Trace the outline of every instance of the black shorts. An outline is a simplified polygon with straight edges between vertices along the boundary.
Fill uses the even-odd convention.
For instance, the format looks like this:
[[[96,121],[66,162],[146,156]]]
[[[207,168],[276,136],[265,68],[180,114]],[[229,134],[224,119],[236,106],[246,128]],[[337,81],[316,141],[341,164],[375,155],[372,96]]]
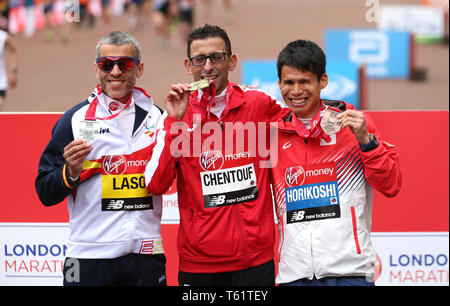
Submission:
[[[5,97],[6,96],[6,92],[8,91],[5,90],[0,90],[0,97]]]
[[[274,261],[272,260],[261,265],[242,270],[229,272],[213,273],[191,273],[179,271],[178,280],[180,286],[275,286],[275,268]]]
[[[167,286],[166,275],[166,260],[164,254],[152,255],[128,254],[121,257],[110,259],[82,259],[66,258],[63,270],[64,286]]]

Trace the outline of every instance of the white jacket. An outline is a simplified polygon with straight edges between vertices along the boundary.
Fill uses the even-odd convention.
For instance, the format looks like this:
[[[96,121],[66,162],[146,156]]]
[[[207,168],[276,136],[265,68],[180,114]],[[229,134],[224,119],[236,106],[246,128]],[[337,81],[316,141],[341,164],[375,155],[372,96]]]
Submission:
[[[276,283],[288,283],[304,278],[342,277],[355,276],[373,278],[376,260],[376,254],[370,239],[370,233],[372,218],[372,198],[373,188],[389,197],[393,197],[399,192],[401,184],[401,175],[397,153],[384,143],[380,134],[370,117],[365,113],[366,122],[370,133],[374,134],[379,141],[379,147],[367,152],[362,152],[354,136],[348,127],[329,137],[324,134],[320,126],[320,113],[313,120],[311,131],[307,130],[299,120],[293,117],[280,119],[278,123],[278,138],[279,144],[270,157],[277,156],[277,166],[271,169],[280,236],[278,273]],[[343,111],[354,107],[349,104],[337,101],[325,101]]]

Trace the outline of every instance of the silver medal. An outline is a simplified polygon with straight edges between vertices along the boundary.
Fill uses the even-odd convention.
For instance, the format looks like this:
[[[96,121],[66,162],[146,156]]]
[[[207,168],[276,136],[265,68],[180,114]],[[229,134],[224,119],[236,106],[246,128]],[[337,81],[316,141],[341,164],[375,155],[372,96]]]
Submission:
[[[79,134],[79,138],[81,138],[92,144],[98,137],[99,136],[100,122],[92,120],[82,120],[80,123]]]

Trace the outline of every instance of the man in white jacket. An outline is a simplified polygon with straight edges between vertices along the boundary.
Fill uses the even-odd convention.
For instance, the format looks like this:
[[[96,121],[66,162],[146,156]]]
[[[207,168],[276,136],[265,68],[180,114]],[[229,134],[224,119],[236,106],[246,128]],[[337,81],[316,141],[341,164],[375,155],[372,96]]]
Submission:
[[[314,42],[298,40],[288,44],[279,55],[277,64],[280,90],[284,100],[291,110],[290,114],[281,118],[277,123],[279,145],[271,151],[271,156],[279,162],[271,170],[280,234],[278,274],[275,282],[282,285],[372,285],[376,259],[376,255],[370,240],[370,233],[372,214],[372,194],[373,188],[388,197],[393,197],[399,192],[401,185],[401,175],[397,153],[385,144],[371,117],[343,101],[320,100],[320,92],[329,84],[325,69],[325,54]]]
[[[64,285],[166,285],[165,259],[160,228],[162,209],[162,196],[154,196],[146,190],[143,173],[153,150],[152,144],[156,141],[156,130],[163,120],[162,112],[144,90],[135,86],[137,78],[142,76],[144,69],[138,42],[128,34],[116,31],[105,35],[97,44],[97,57],[94,68],[99,83],[89,98],[67,111],[54,126],[51,138],[40,159],[36,187],[40,199],[44,205],[49,206],[59,203],[68,197],[68,208],[70,216],[70,232],[66,262],[64,266]]]

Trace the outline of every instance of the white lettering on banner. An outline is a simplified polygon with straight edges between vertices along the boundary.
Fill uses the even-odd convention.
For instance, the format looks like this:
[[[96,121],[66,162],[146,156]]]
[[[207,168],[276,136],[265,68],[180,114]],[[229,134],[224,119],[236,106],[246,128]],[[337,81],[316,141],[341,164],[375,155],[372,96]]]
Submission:
[[[148,164],[149,160],[128,160],[127,162],[127,166],[130,167],[144,167]]]
[[[293,202],[304,201],[323,198],[337,197],[336,186],[334,183],[329,185],[324,185],[306,186],[303,188],[291,188],[286,190],[286,202]]]
[[[310,176],[316,176],[327,175],[332,176],[334,171],[334,168],[322,168],[318,169],[310,170],[305,171],[307,177]]]
[[[417,37],[442,38],[445,34],[445,13],[443,8],[420,5],[415,5],[409,4],[405,5],[391,4],[385,4],[380,7],[381,15],[381,19],[379,24],[379,28],[384,30],[405,31],[411,32]]]
[[[242,152],[238,153],[225,155],[225,161],[234,160],[243,159],[247,159],[251,157],[251,152]]]
[[[211,304],[215,302],[216,300],[225,302],[236,301],[264,301],[268,300],[267,295],[268,291],[256,290],[228,290],[224,292],[227,294],[218,294],[214,292],[197,292],[193,289],[191,289],[187,292],[184,292],[182,296],[182,301],[202,301],[207,302]]]

